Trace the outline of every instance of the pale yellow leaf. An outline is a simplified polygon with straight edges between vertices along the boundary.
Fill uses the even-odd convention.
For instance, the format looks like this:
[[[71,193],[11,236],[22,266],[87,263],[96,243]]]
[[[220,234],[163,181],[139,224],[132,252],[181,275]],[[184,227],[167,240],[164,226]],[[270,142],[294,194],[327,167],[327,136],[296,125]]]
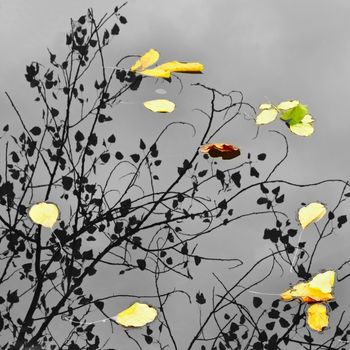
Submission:
[[[325,207],[322,203],[317,202],[313,202],[306,206],[301,208],[298,212],[298,216],[299,222],[302,228],[303,229],[307,228],[310,225],[320,220],[325,215],[327,211]]]
[[[158,61],[160,54],[159,56],[159,52],[153,49],[151,49],[146,53],[138,60],[135,63],[129,70],[133,72],[140,71],[144,70]]]
[[[175,104],[172,102],[168,100],[164,99],[157,99],[155,100],[145,101],[144,104],[145,107],[150,110],[154,112],[163,113],[169,113],[173,112],[175,108]]]
[[[290,127],[290,131],[299,136],[304,136],[306,137],[312,135],[314,131],[314,128],[312,124],[296,123],[298,124],[291,125]]]
[[[136,302],[128,308],[120,312],[116,317],[116,322],[120,325],[126,327],[142,327],[154,321],[157,316],[157,310],[154,308],[146,304]]]
[[[275,120],[278,114],[278,112],[276,109],[272,108],[270,109],[265,109],[260,112],[256,118],[256,124],[259,125],[269,124]]]
[[[320,273],[313,277],[313,279],[309,282],[310,288],[317,289],[318,289],[323,293],[331,293],[334,285],[336,273],[332,270],[330,270],[322,273]]]
[[[297,106],[300,102],[297,100],[290,100],[288,101],[284,101],[280,103],[277,107],[279,110],[288,110]]]
[[[28,215],[32,221],[36,224],[41,225],[45,227],[52,228],[56,222],[59,216],[59,210],[56,204],[52,203],[41,202],[34,205],[29,209]]]

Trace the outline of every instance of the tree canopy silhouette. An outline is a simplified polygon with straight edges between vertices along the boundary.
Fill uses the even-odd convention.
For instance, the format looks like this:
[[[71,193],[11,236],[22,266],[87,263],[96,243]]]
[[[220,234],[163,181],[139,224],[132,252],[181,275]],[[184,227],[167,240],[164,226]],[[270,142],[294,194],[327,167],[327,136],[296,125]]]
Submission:
[[[288,282],[309,281],[321,270],[314,262],[323,240],[337,237],[336,233],[347,221],[347,216],[341,213],[341,205],[349,196],[347,180],[331,179],[301,184],[274,177],[289,155],[288,138],[299,136],[274,131],[285,151],[283,158],[262,171],[261,167],[269,157],[265,152],[242,152],[238,145],[221,143],[220,135],[239,118],[256,118],[256,109],[245,100],[241,91],[222,92],[203,83],[192,83],[191,88],[200,90],[207,98],[208,104],[192,111],[201,117],[199,128],[194,122],[170,121],[154,139],[146,138],[136,127],[133,132],[139,136],[138,144],[121,144],[112,125],[124,97],[131,96],[143,87],[144,80],[162,79],[182,87],[181,72],[199,73],[203,68],[198,62],[188,66],[177,61],[150,68],[157,60],[149,58],[148,65],[135,63],[141,56],[131,55],[120,58],[113,67],[106,67],[105,50],[123,31],[127,24],[122,5],[99,19],[95,18],[93,10],[71,22],[71,28],[66,37],[67,55],[62,59],[49,50],[50,65],[46,68],[35,60],[27,66],[25,78],[36,95],[35,103],[41,106],[41,121],[35,126],[7,91],[7,97],[21,125],[21,131],[5,124],[1,139],[5,161],[0,178],[1,266],[0,327],[1,349],[43,349],[94,350],[119,348],[95,325],[121,329],[130,343],[128,349],[268,349],[346,349],[349,331],[347,315],[332,297],[316,301],[332,317],[328,328],[321,337],[307,326],[307,302],[282,301],[277,290],[273,302],[257,290],[279,274],[286,273]],[[273,217],[271,225],[257,233],[270,247],[266,255],[251,264],[237,257],[241,243],[238,238],[232,246],[232,256],[224,259],[218,251],[209,256],[199,253],[202,240],[219,240],[213,233],[235,227],[236,222],[247,219],[258,221],[264,216]],[[336,187],[338,202],[331,208],[326,206],[327,213],[305,218],[307,225],[316,230],[317,238],[301,240],[297,222],[286,213],[286,192],[328,185]],[[211,290],[194,292],[167,282],[167,291],[159,281],[173,275],[191,281],[202,265],[213,261],[224,269],[240,269],[241,278],[225,281],[217,273],[209,274],[216,281]],[[111,273],[117,282],[122,276],[138,271],[140,278],[151,279],[154,287],[154,295],[121,294],[109,289],[104,296],[97,296],[89,286],[100,283],[99,276]],[[195,144],[173,170],[162,156],[161,141],[171,137],[169,130],[176,127],[192,130]],[[185,345],[181,336],[176,334],[168,304],[177,295],[181,295],[180,310],[196,303],[199,323],[186,325],[190,340]],[[298,135],[304,119],[287,108],[280,118]],[[337,288],[349,277],[347,261],[339,261],[339,267],[328,267],[337,274]],[[107,310],[106,303],[117,298],[125,298],[134,304],[127,310]],[[176,105],[156,101],[155,112],[171,112]],[[283,109],[271,105],[261,110],[268,110],[273,121]],[[143,326],[141,334],[127,325]],[[172,140],[175,154],[180,140]],[[249,207],[249,211],[239,210],[242,203]],[[64,332],[64,338],[57,336],[57,328]],[[303,108],[293,102],[292,108]],[[312,124],[308,118],[308,133]]]

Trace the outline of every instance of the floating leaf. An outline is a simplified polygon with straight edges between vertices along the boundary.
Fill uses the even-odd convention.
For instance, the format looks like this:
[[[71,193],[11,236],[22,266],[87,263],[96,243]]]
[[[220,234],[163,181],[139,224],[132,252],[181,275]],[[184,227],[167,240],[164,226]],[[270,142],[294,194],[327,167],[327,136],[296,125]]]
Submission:
[[[299,103],[294,107],[284,111],[281,117],[282,120],[287,121],[289,125],[300,123],[307,114],[308,116],[309,112],[307,106],[303,104]]]
[[[275,108],[271,108],[269,109],[264,109],[260,112],[256,118],[256,124],[259,125],[269,124],[275,120],[278,114],[278,112]]]
[[[173,112],[175,108],[175,104],[172,102],[168,100],[164,99],[159,99],[155,100],[145,101],[144,104],[145,107],[153,112],[164,113],[169,113]]]
[[[195,62],[186,62],[170,61],[172,62],[167,62],[156,67],[160,69],[171,72],[188,73],[202,73],[204,67],[201,63]]]
[[[238,157],[241,153],[239,148],[231,144],[222,144],[218,143],[216,144],[208,144],[204,145],[200,148],[200,152],[209,154],[211,157],[216,158],[221,157],[221,158],[226,160],[231,159]]]
[[[59,216],[59,210],[56,204],[52,203],[41,202],[41,203],[36,204],[31,207],[28,214],[31,220],[36,224],[41,225],[45,227],[52,228],[56,222]]]
[[[284,101],[280,103],[277,107],[277,109],[282,110],[288,110],[297,106],[300,102],[297,100],[287,100],[289,101]]]
[[[326,213],[327,212],[325,206],[321,203],[317,202],[313,202],[306,206],[299,209],[298,216],[299,221],[302,228],[303,229],[307,228],[310,225],[320,220]]]
[[[313,122],[314,121],[312,117],[309,115],[305,115],[305,116],[301,121],[301,122],[294,124],[289,124],[289,127],[290,131],[297,135],[302,136],[308,136],[312,135],[314,131]]]
[[[170,71],[165,71],[167,70],[159,69],[157,66],[156,68],[145,70],[139,72],[140,74],[154,77],[159,78],[163,78],[167,79],[171,77]]]
[[[307,312],[307,323],[310,328],[318,332],[322,332],[324,329],[328,327],[329,321],[329,317],[327,311],[327,307],[323,304],[316,303],[308,307]]]
[[[140,71],[144,70],[158,61],[160,54],[159,56],[159,52],[153,49],[151,49],[146,53],[138,60],[135,63],[129,70],[133,72]]]
[[[142,327],[154,321],[157,316],[157,310],[154,308],[146,304],[136,302],[128,308],[120,312],[116,317],[116,322],[120,325],[126,327]]]
[[[281,294],[280,298],[284,301],[290,301],[294,299],[299,299],[303,302],[310,303],[333,300],[334,296],[332,294],[335,278],[335,271],[330,270],[316,275],[308,282],[301,282],[295,285],[290,289]]]

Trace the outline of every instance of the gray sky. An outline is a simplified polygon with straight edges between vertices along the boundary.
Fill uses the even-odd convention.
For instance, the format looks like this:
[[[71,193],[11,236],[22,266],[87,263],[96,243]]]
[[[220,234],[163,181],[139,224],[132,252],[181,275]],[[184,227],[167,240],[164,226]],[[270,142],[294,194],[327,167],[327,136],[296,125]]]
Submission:
[[[198,121],[199,116],[192,112],[193,108],[209,104],[208,95],[187,86],[192,82],[199,81],[222,91],[241,90],[244,94],[245,100],[255,106],[268,101],[276,103],[283,100],[295,98],[308,105],[311,113],[315,119],[315,135],[306,139],[287,133],[290,149],[290,156],[282,169],[277,172],[278,176],[298,183],[315,181],[327,178],[349,178],[349,101],[350,61],[349,18],[350,2],[346,0],[284,0],[219,0],[215,1],[203,0],[152,1],[130,0],[124,11],[129,23],[123,27],[119,36],[110,46],[107,65],[111,65],[125,54],[141,54],[152,47],[161,52],[161,62],[175,59],[185,61],[200,61],[206,66],[203,76],[184,77],[185,90],[182,95],[177,95],[178,86],[158,85],[151,89],[142,91],[135,97],[136,102],[157,97],[153,90],[162,86],[170,93],[164,97],[175,100],[178,108],[171,118],[184,121]],[[0,108],[2,117],[0,127],[16,118],[4,95],[5,89],[14,98],[20,110],[25,112],[26,122],[30,125],[37,117],[37,111],[33,107],[33,94],[24,78],[25,65],[33,61],[47,63],[47,48],[63,58],[65,34],[69,27],[71,17],[76,18],[85,13],[87,7],[92,7],[98,16],[114,8],[117,2],[108,0],[64,0],[58,1],[36,0],[2,0],[0,4],[0,28],[3,50],[0,67]],[[265,151],[277,160],[283,156],[280,137],[268,132],[269,128],[286,131],[276,123],[261,128],[259,138],[254,140],[256,129],[254,123],[243,120],[220,136],[222,140],[238,144],[245,153]],[[128,128],[139,125],[146,138],[155,136],[157,131],[167,123],[170,119],[157,120],[137,104],[121,106],[121,114],[127,116],[119,126],[125,128],[124,137],[138,139],[141,135],[128,135]],[[232,237],[232,232],[220,232],[222,239],[203,246],[203,254],[209,254],[216,249],[224,256],[232,256],[232,247],[240,244],[240,255],[251,254],[258,258],[261,252],[261,236],[247,244],[247,240],[242,233],[238,241]],[[320,200],[334,206],[339,194],[340,187],[321,188],[316,191],[291,193],[288,210],[292,217],[302,201]],[[346,256],[350,246],[345,230],[341,230],[337,242],[332,242],[327,251],[334,249],[340,255]],[[250,237],[261,229],[261,223],[242,222],[233,232],[242,231]],[[214,282],[210,277],[194,281],[194,291],[206,284],[207,289]],[[169,141],[165,141],[163,155],[177,158]],[[130,280],[117,291],[137,290],[136,280]],[[330,254],[325,251],[324,259],[320,261],[321,268],[325,268]],[[169,140],[182,134],[180,130],[169,133]],[[188,281],[176,281],[179,287]],[[179,328],[178,335],[185,331]],[[276,283],[276,289],[283,285]],[[204,277],[207,272],[201,271]]]

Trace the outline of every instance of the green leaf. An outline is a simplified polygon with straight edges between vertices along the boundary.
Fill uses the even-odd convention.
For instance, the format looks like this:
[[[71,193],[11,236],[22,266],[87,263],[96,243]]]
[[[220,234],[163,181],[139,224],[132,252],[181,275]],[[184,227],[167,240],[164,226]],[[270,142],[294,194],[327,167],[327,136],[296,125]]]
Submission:
[[[301,122],[301,121],[309,112],[307,106],[302,104],[298,104],[297,106],[286,111],[282,114],[281,119],[285,121],[288,121],[289,125],[293,125]]]

